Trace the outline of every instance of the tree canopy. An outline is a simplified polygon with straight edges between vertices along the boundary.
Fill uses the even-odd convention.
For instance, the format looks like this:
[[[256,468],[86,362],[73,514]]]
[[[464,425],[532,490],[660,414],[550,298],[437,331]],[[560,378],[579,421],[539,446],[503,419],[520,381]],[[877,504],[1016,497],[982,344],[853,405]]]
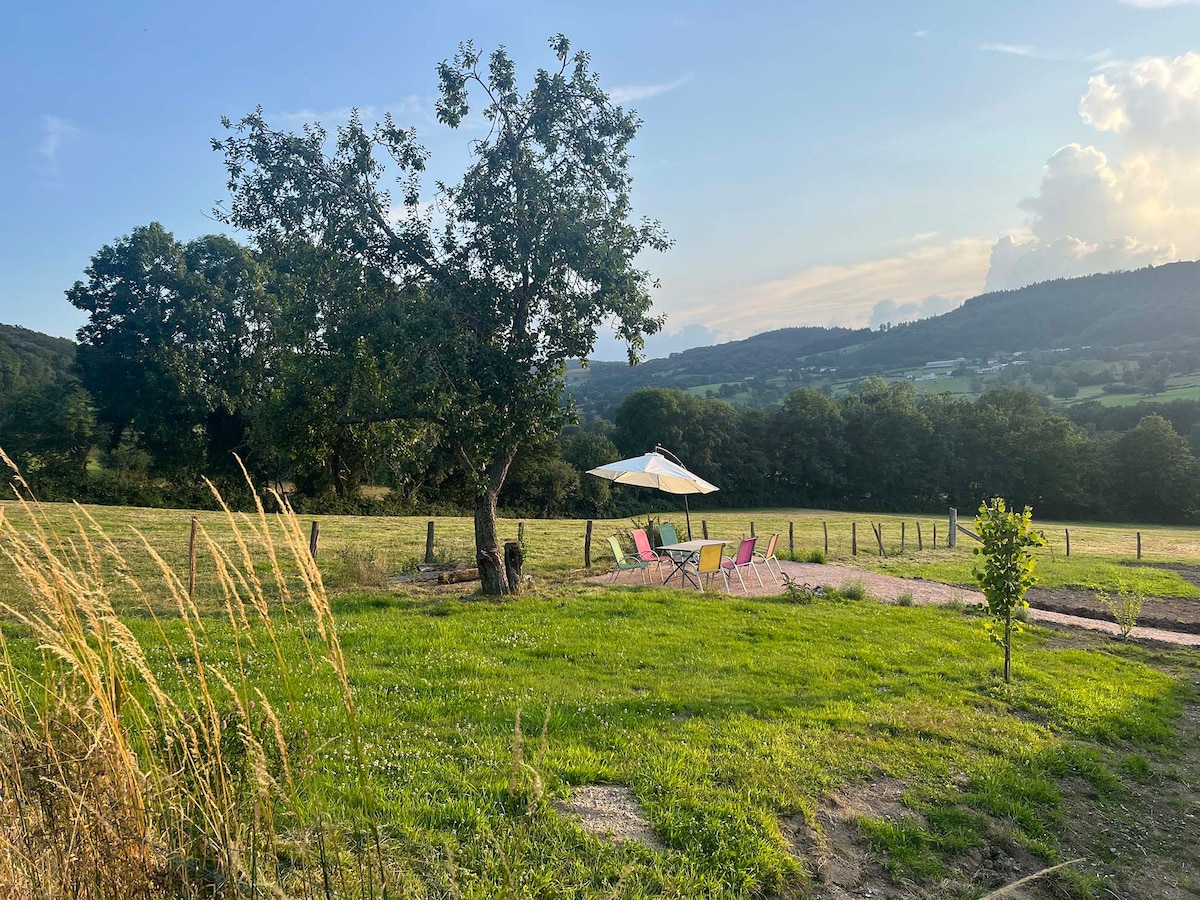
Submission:
[[[272,130],[260,109],[235,123],[225,120],[229,135],[213,145],[225,158],[232,201],[217,212],[225,222],[248,231],[266,256],[309,256],[309,273],[334,273],[333,303],[353,307],[358,284],[398,285],[381,313],[389,320],[385,338],[361,334],[352,385],[364,372],[379,377],[343,404],[344,422],[404,421],[425,423],[455,455],[475,502],[477,560],[486,594],[506,591],[495,521],[497,499],[519,447],[556,433],[562,423],[561,386],[566,359],[587,359],[601,324],[611,320],[634,362],[661,320],[651,314],[651,277],[635,263],[643,249],[665,250],[669,243],[656,221],[632,221],[628,148],[641,122],[605,94],[585,52],[573,52],[561,34],[549,41],[557,65],[537,71],[528,90],[518,86],[515,64],[502,47],[486,57],[469,42],[439,68],[438,121],[454,130],[464,125],[475,104],[487,132],[471,142],[472,161],[458,184],[439,183],[431,201],[423,192],[420,177],[429,156],[411,129],[402,129],[389,117],[368,128],[355,113],[333,138],[317,123],[296,134]]]

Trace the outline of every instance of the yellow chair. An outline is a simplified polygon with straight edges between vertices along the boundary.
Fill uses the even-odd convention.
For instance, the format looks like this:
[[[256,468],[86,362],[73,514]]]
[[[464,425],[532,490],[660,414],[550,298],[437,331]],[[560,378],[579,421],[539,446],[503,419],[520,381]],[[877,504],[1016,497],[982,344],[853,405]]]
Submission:
[[[722,545],[715,543],[702,547],[694,563],[698,584],[703,576],[707,576],[707,582],[711,585],[712,579],[715,574],[721,574],[727,593],[729,592],[729,583],[728,576],[722,564]]]

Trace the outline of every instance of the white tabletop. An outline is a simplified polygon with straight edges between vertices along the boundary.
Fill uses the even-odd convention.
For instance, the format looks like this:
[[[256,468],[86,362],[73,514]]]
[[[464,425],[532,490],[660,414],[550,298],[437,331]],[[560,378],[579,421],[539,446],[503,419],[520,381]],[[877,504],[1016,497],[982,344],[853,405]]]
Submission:
[[[705,540],[694,540],[668,545],[662,545],[657,549],[668,552],[674,551],[683,552],[699,552],[704,546],[719,545],[726,545],[730,541],[722,540]]]

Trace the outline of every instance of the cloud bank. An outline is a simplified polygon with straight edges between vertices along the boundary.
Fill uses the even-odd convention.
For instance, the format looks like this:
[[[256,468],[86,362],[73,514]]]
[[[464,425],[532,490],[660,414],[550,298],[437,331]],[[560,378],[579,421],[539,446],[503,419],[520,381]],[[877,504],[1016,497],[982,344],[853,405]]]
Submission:
[[[1040,280],[1139,267],[1200,255],[1200,148],[1195,140],[1200,131],[1200,54],[1190,53],[1171,59],[1157,57],[1107,66],[1105,71],[1090,78],[1078,111],[1083,122],[1100,132],[1117,135],[1117,146],[1112,157],[1093,146],[1073,142],[1059,149],[1047,160],[1038,194],[1022,201],[1018,206],[1030,216],[1026,228],[1017,235],[1003,237],[993,246],[986,285],[989,290],[1019,287]]]

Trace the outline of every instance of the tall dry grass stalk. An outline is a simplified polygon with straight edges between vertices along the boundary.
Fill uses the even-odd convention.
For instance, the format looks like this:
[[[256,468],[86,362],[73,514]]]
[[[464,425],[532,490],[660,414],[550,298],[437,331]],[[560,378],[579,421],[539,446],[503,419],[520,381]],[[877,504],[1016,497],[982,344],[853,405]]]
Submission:
[[[140,542],[155,577],[139,576],[111,538],[82,507],[75,506],[70,533],[58,533],[3,450],[0,459],[13,469],[19,507],[32,527],[19,528],[0,511],[0,552],[24,585],[23,596],[0,603],[21,651],[0,630],[0,900],[227,896],[328,898],[334,896],[387,897],[393,874],[380,836],[355,704],[329,599],[299,522],[283,497],[273,496],[280,512],[268,513],[259,498],[255,515],[236,514],[221,501],[232,545],[201,529],[202,546],[215,563],[221,646],[208,639],[217,617],[201,612],[180,576],[143,537]],[[332,822],[309,765],[292,760],[306,751],[293,702],[322,669],[334,672],[362,814],[357,822]],[[119,615],[114,598],[132,593],[158,639],[140,640]],[[283,697],[267,698],[272,681]],[[270,577],[260,579],[257,560]]]

